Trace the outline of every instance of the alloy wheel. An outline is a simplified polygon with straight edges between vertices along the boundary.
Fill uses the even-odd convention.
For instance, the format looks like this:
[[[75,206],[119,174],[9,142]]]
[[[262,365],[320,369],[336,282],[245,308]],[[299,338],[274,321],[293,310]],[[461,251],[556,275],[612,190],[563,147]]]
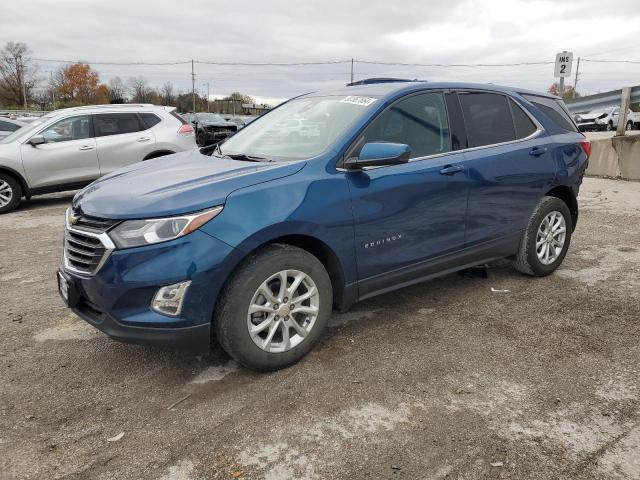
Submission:
[[[270,353],[282,353],[292,349],[304,341],[311,331],[318,316],[320,299],[318,290],[312,278],[305,273],[297,270],[283,270],[271,276],[260,285],[252,297],[247,316],[247,325],[251,339],[259,348]]]
[[[4,207],[8,205],[11,201],[13,197],[13,191],[10,185],[5,180],[0,179],[0,207]]]
[[[549,265],[556,261],[561,254],[564,247],[566,236],[566,222],[563,214],[557,211],[553,211],[546,215],[539,227],[536,237],[536,254],[541,263],[545,265]]]

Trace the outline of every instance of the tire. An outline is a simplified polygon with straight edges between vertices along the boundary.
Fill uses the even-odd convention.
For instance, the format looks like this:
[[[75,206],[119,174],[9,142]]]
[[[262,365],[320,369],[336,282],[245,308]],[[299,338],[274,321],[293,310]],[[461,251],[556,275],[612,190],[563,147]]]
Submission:
[[[606,127],[606,131],[611,131],[613,130],[613,126],[612,122],[608,122],[610,123],[607,123]]]
[[[196,144],[201,147],[206,146],[206,140],[205,135],[203,132],[199,132],[196,137]]]
[[[223,349],[239,363],[248,368],[259,371],[273,371],[293,365],[308,353],[317,342],[326,327],[333,305],[333,292],[330,278],[322,263],[314,256],[302,249],[285,244],[272,244],[251,255],[242,262],[223,290],[213,320],[216,337]],[[293,287],[293,278],[300,273],[306,277],[294,293],[297,299],[310,292],[317,291],[317,295],[303,300],[289,314],[290,300],[281,303],[286,295],[279,295],[281,282],[277,274],[288,270],[287,287]],[[263,293],[265,283],[275,300],[271,303]],[[249,309],[254,304],[265,308],[250,314]],[[249,331],[250,325],[257,331],[261,325],[268,325],[252,336]],[[309,311],[315,308],[315,320],[312,313],[296,313],[297,309]],[[266,346],[267,338],[271,333],[272,341]],[[293,327],[292,320],[297,323],[298,328]],[[305,330],[304,335],[300,334],[300,330]]]
[[[22,194],[22,189],[20,183],[11,175],[0,171],[0,214],[4,214],[12,211],[16,209],[21,200]]]
[[[633,123],[629,121],[628,123],[627,121],[626,127],[626,131],[631,131],[633,128]]]
[[[567,205],[560,199],[556,197],[544,196],[531,215],[527,228],[523,234],[514,265],[517,270],[528,275],[542,277],[553,273],[563,261],[569,247],[573,228],[571,214]],[[554,212],[562,217],[561,223],[557,216],[553,223],[558,226],[554,231],[558,232],[562,227],[564,221],[564,236],[561,249],[556,243],[549,245],[549,257],[545,260],[544,254],[545,245],[541,245],[542,260],[536,247],[536,242],[540,240],[538,234],[543,228],[542,223]],[[560,240],[559,234],[553,234],[552,239]]]

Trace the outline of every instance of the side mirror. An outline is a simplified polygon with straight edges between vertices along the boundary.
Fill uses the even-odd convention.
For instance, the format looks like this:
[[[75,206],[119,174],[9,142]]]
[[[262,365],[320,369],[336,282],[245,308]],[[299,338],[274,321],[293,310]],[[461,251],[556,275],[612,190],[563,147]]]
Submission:
[[[35,135],[26,143],[28,143],[34,147],[45,143],[45,139],[44,136],[40,135]]]
[[[350,170],[358,170],[364,167],[377,166],[385,166],[402,164],[408,162],[411,154],[411,149],[408,145],[388,142],[371,142],[365,144],[362,148],[358,157],[354,157],[347,159],[344,163],[344,167]]]

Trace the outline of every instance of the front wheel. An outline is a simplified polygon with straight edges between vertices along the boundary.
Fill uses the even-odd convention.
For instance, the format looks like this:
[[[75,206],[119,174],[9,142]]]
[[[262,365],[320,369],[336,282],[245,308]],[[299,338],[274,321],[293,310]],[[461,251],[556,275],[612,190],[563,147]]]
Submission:
[[[610,123],[607,123],[606,127],[606,131],[611,131],[613,130],[613,126],[612,122],[608,122]]]
[[[225,351],[245,367],[261,371],[270,371],[287,367],[297,362],[312,349],[327,325],[333,302],[331,281],[322,263],[314,256],[304,250],[288,245],[274,244],[268,246],[246,259],[233,276],[223,291],[214,319],[214,328],[218,341]]]
[[[628,123],[627,121],[626,127],[626,131],[631,131],[633,127],[633,124],[630,120]]]
[[[570,244],[572,229],[572,218],[568,207],[563,201],[556,197],[544,196],[530,217],[529,223],[521,241],[515,264],[517,270],[528,275],[537,276],[545,276],[553,273],[563,261]]]

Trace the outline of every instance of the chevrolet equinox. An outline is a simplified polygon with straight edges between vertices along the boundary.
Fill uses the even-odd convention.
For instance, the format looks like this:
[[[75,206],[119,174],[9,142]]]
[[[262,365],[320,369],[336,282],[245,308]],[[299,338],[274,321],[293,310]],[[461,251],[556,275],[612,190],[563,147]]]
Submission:
[[[561,100],[550,95],[491,85],[369,80],[327,92],[306,94],[280,105],[217,146],[184,152],[129,166],[102,177],[78,193],[67,212],[62,265],[57,275],[61,298],[77,315],[115,339],[127,342],[165,345],[201,354],[209,350],[213,337],[240,364],[256,370],[273,370],[289,366],[304,356],[318,342],[333,309],[345,310],[356,301],[496,259],[510,258],[519,272],[538,277],[551,274],[564,260],[578,217],[577,193],[588,162],[590,144],[576,127]],[[303,123],[314,134],[294,136],[286,124]]]

